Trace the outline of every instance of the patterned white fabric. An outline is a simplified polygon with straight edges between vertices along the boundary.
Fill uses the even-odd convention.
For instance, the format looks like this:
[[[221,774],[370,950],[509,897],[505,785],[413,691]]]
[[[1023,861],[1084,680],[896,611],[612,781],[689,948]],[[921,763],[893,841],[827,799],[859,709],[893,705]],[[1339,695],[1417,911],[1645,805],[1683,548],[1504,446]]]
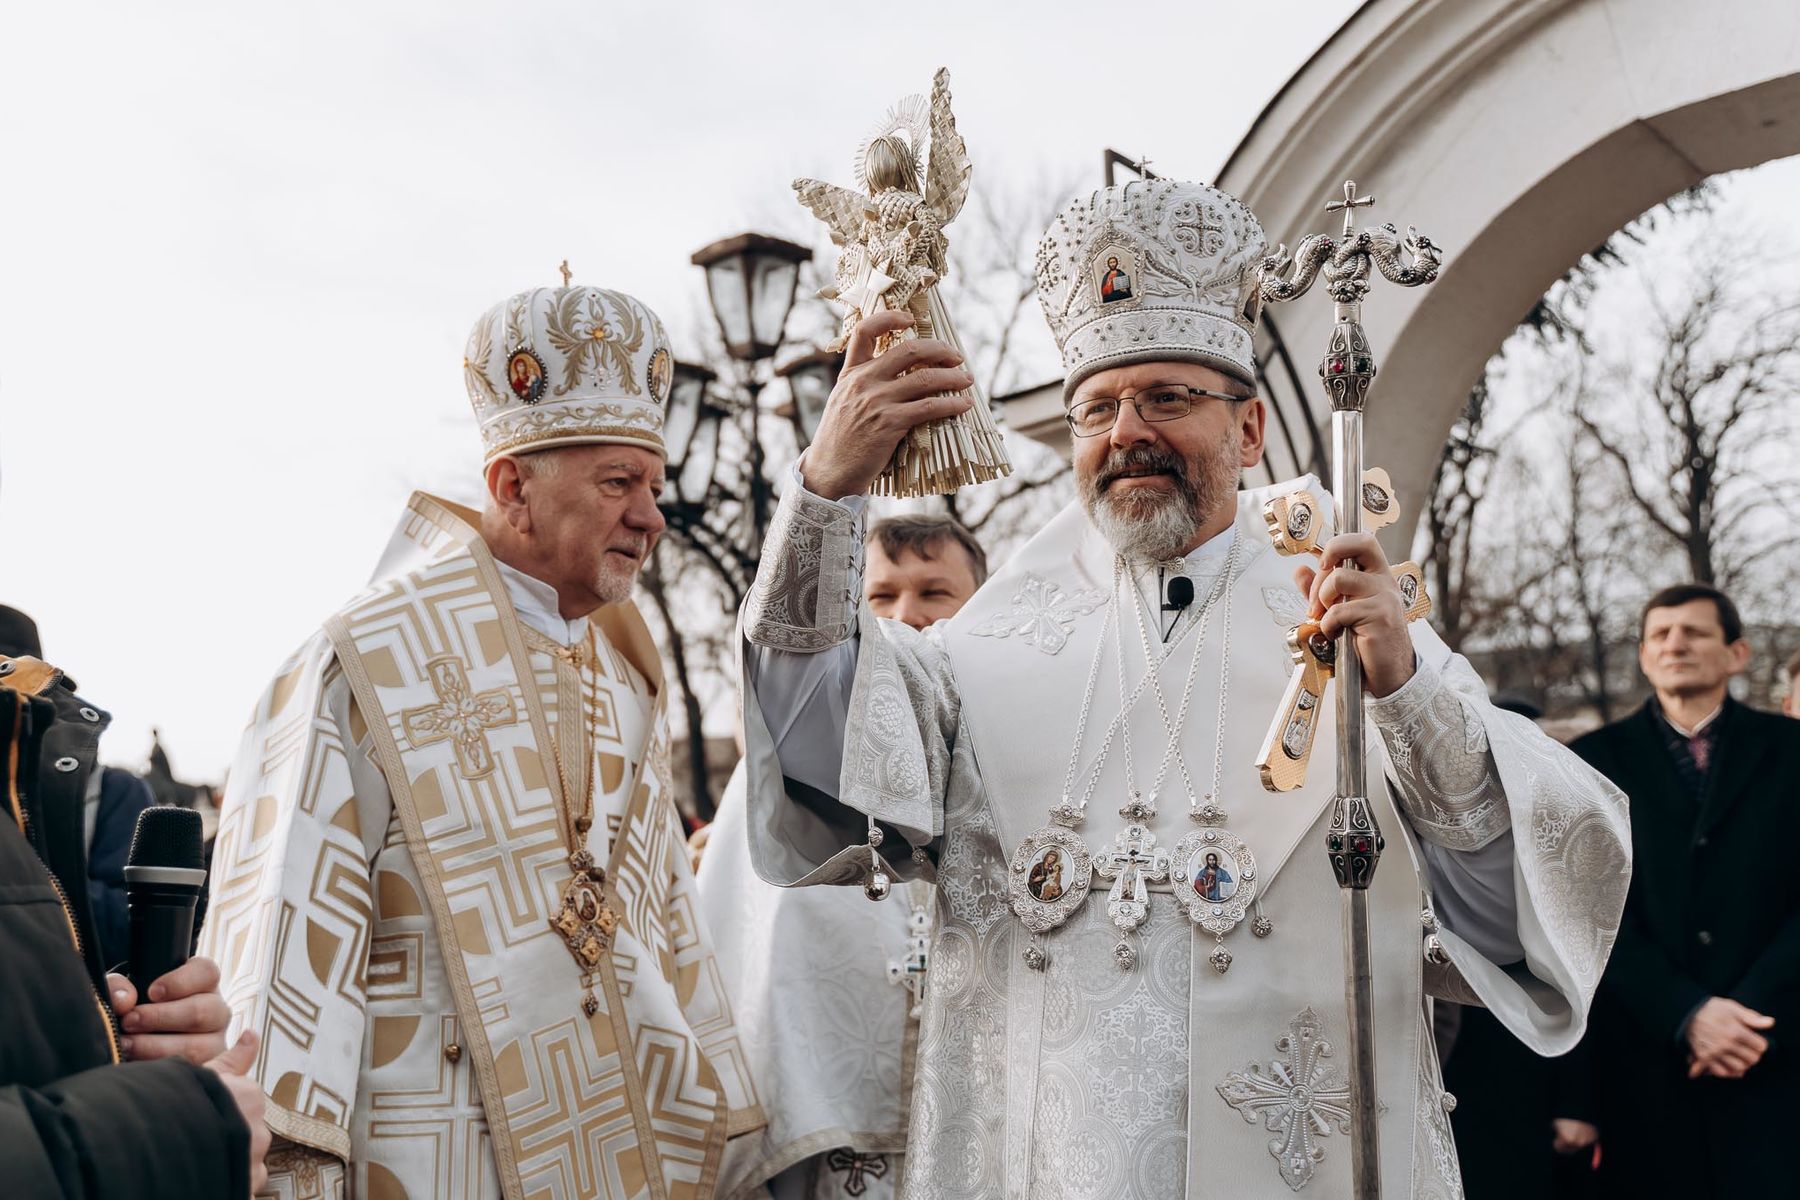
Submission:
[[[1212,942],[1184,928],[1167,891],[1153,891],[1137,972],[1122,979],[1099,902],[1044,939],[1046,969],[1032,970],[1023,954],[1027,939],[1007,908],[1010,851],[1056,800],[1103,614],[1076,615],[1057,655],[971,631],[1009,607],[1027,575],[1056,584],[1066,595],[1107,585],[1111,553],[1077,508],[1049,525],[950,622],[921,634],[862,614],[839,793],[847,809],[812,796],[787,799],[769,728],[785,718],[746,704],[751,847],[760,872],[777,883],[856,882],[862,811],[895,830],[882,852],[904,874],[909,844],[927,847],[935,859],[940,909],[913,1101],[906,1185],[912,1197],[1283,1195],[1302,1174],[1305,1194],[1347,1195],[1349,1153],[1341,1130],[1314,1131],[1320,1156],[1310,1172],[1284,1174],[1267,1114],[1250,1121],[1218,1089],[1256,1064],[1270,1072],[1279,1041],[1309,1009],[1341,1065],[1346,1054],[1338,892],[1322,853],[1334,755],[1330,724],[1320,733],[1309,784],[1281,797],[1260,792],[1251,761],[1285,683],[1288,655],[1263,593],[1291,585],[1289,564],[1267,551],[1249,556],[1230,598],[1234,626],[1224,774],[1230,828],[1254,847],[1274,935],[1258,942],[1240,928],[1229,942],[1237,964],[1221,976],[1206,961]],[[1438,936],[1457,974],[1438,983],[1475,992],[1528,1046],[1553,1054],[1574,1044],[1615,931],[1629,875],[1622,796],[1533,727],[1460,690],[1461,663],[1425,627],[1415,629],[1422,693],[1454,688],[1487,737],[1432,741],[1429,756],[1474,756],[1501,781],[1510,833],[1471,855],[1511,855],[1516,899],[1491,917],[1509,927],[1523,963],[1486,960],[1448,921]],[[1437,1070],[1423,1034],[1425,971],[1420,913],[1435,875],[1385,788],[1371,796],[1389,844],[1372,892],[1384,1173],[1390,1195],[1458,1196]],[[1219,714],[1207,684],[1221,670],[1217,633],[1203,657],[1183,751],[1195,771],[1208,769]],[[1116,832],[1123,771],[1116,752],[1105,767],[1083,836],[1096,847]],[[1142,677],[1143,652],[1128,649],[1126,664],[1103,660],[1095,713],[1099,728],[1117,715],[1117,676]],[[1182,797],[1165,798],[1153,826],[1165,846],[1186,828]],[[1161,746],[1156,708],[1148,700],[1131,714],[1135,744]],[[1260,546],[1259,492],[1241,496],[1238,535]],[[1171,693],[1189,661],[1176,650],[1155,654]],[[1383,761],[1381,737],[1371,730],[1373,764]]]
[[[663,415],[672,390],[674,361],[668,338],[657,315],[630,295],[597,287],[565,287],[524,291],[493,307],[478,320],[469,336],[463,362],[466,389],[482,435],[485,462],[505,454],[574,444],[605,443],[636,445],[663,454]]]
[[[779,1175],[774,1194],[830,1195],[853,1179],[871,1199],[897,1184],[904,1146],[911,1059],[916,1030],[909,991],[889,981],[888,968],[906,949],[910,888],[898,886],[884,902],[870,902],[859,889],[781,889],[758,879],[750,863],[743,771],[741,764],[725,789],[697,875],[700,915],[712,936],[723,989],[729,997],[767,1125],[761,1132],[729,1141],[717,1184],[723,1200],[749,1196]],[[838,1154],[839,1169],[818,1160],[845,1148],[864,1156],[893,1153],[885,1168]]]
[[[634,609],[616,605],[594,613],[598,662],[579,672],[542,612],[514,613],[513,594],[464,512],[415,494],[389,552],[395,569],[338,614],[286,664],[258,704],[223,806],[202,949],[220,962],[224,998],[262,1041],[253,1075],[269,1094],[268,1124],[286,1145],[274,1191],[284,1195],[431,1196],[462,1200],[574,1194],[638,1200],[710,1190],[728,1134],[761,1124],[703,927],[667,778],[667,727],[653,642]],[[553,789],[564,784],[575,789],[592,776],[596,819],[586,844],[602,863],[617,924],[596,972],[594,1009],[583,1010],[581,973],[550,921],[570,871]]]

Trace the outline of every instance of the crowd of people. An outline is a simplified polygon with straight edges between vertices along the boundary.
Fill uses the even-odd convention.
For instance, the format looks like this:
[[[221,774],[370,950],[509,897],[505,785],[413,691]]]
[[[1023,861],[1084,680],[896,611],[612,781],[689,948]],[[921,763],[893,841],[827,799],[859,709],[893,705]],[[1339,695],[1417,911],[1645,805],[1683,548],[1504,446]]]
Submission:
[[[992,573],[979,540],[945,516],[868,517],[866,493],[902,437],[971,403],[962,354],[885,312],[857,325],[821,428],[788,480],[741,623],[743,756],[712,827],[689,850],[673,800],[663,666],[632,589],[661,532],[671,348],[655,313],[624,292],[567,283],[511,296],[479,319],[464,364],[486,462],[480,511],[415,493],[367,590],[329,617],[272,675],[229,776],[194,957],[140,994],[125,977],[124,847],[149,790],[97,764],[106,717],[46,655],[24,614],[0,611],[0,729],[10,820],[0,822],[0,943],[10,1028],[0,1039],[0,1164],[12,1195],[35,1197],[706,1197],[1348,1194],[1350,1116],[1336,885],[1310,848],[1326,838],[1331,782],[1305,752],[1333,740],[1304,698],[1307,649],[1341,634],[1363,665],[1375,763],[1369,790],[1390,841],[1373,896],[1382,1175],[1389,1195],[1774,1195],[1792,1189],[1759,1121],[1800,1103],[1786,1028],[1800,1018],[1800,878],[1784,862],[1799,830],[1800,723],[1731,698],[1750,651],[1730,597],[1701,583],[1665,588],[1643,608],[1638,659],[1651,693],[1641,710],[1563,747],[1488,695],[1471,667],[1416,622],[1373,535],[1327,536],[1299,572],[1270,551],[1261,506],[1297,484],[1240,492],[1264,436],[1241,280],[1267,248],[1248,210],[1204,185],[1157,181],[1083,196],[1044,236],[1039,287],[1063,358],[1079,499]],[[1269,747],[1300,766],[1276,799],[1240,788],[1276,702],[1298,704]],[[1176,271],[1193,286],[1159,291],[1145,271]],[[1208,214],[1212,238],[1185,236],[1188,211]],[[1133,325],[1146,303],[1180,319]]]

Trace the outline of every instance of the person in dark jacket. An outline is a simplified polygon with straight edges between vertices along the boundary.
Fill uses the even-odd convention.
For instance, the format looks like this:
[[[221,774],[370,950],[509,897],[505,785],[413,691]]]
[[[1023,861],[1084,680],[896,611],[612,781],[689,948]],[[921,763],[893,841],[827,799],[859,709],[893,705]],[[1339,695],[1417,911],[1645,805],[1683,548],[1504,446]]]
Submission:
[[[138,815],[155,801],[149,784],[124,769],[100,766],[98,740],[112,721],[109,713],[74,695],[75,684],[69,680],[60,717],[47,736],[46,757],[52,768],[41,782],[47,805],[59,812],[80,814],[89,869],[83,888],[100,963],[111,966],[126,958],[128,929],[123,869]],[[44,659],[36,622],[18,609],[0,605],[0,657]]]
[[[1794,1194],[1792,1165],[1768,1125],[1800,1110],[1800,874],[1793,862],[1800,835],[1800,723],[1738,704],[1727,693],[1729,679],[1746,668],[1750,653],[1736,608],[1725,594],[1708,585],[1688,583],[1653,595],[1641,621],[1640,665],[1655,694],[1638,712],[1579,739],[1572,748],[1628,794],[1635,867],[1622,925],[1595,1002],[1588,1038],[1598,1108],[1603,1178],[1611,1196],[1766,1196]]]
[[[89,778],[87,811],[89,818],[87,891],[103,964],[115,968],[128,955],[128,914],[123,871],[139,813],[155,805],[151,789],[143,779],[121,768],[97,765]]]
[[[67,689],[59,673],[33,659],[0,658],[0,1014],[0,1193],[21,1200],[212,1200],[243,1200],[264,1178],[261,1161],[268,1143],[261,1091],[244,1076],[255,1056],[256,1039],[247,1033],[225,1051],[216,965],[199,958],[153,982],[148,1002],[141,1004],[127,980],[102,974],[88,919],[80,814],[56,810],[39,783],[46,770],[45,743]]]

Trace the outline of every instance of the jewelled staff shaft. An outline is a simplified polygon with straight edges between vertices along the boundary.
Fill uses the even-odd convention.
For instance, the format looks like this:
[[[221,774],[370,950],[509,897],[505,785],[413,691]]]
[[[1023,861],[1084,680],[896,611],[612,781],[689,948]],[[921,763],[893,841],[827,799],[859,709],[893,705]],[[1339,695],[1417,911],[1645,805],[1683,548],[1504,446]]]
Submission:
[[[1260,292],[1265,303],[1285,303],[1305,294],[1321,274],[1335,306],[1335,322],[1319,371],[1332,407],[1332,484],[1340,531],[1348,533],[1362,529],[1363,411],[1377,367],[1359,317],[1374,270],[1399,286],[1419,286],[1436,279],[1440,255],[1429,239],[1409,227],[1403,238],[1393,224],[1356,231],[1354,210],[1374,204],[1374,196],[1358,196],[1355,182],[1345,182],[1342,199],[1329,202],[1325,211],[1345,214],[1341,237],[1313,233],[1302,240],[1291,257],[1283,244],[1259,266]],[[1367,796],[1362,668],[1348,633],[1343,633],[1336,648],[1337,773],[1327,851],[1343,897],[1346,992],[1350,1021],[1352,1178],[1355,1200],[1379,1200],[1380,1185],[1372,965],[1368,893],[1384,843]]]

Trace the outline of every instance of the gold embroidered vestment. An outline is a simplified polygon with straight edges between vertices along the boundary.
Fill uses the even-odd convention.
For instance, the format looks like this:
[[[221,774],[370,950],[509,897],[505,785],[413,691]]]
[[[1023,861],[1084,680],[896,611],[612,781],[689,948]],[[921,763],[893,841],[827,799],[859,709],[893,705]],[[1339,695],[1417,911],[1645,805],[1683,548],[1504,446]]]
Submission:
[[[288,661],[262,699],[232,772],[215,854],[212,901],[201,949],[221,962],[224,993],[238,1020],[263,1037],[256,1073],[270,1097],[269,1126],[283,1141],[349,1162],[351,1194],[361,1197],[660,1200],[709,1195],[726,1136],[762,1123],[711,953],[695,915],[693,882],[669,785],[667,721],[655,648],[635,608],[615,605],[596,613],[598,670],[580,670],[516,615],[500,573],[465,512],[415,494],[374,583]],[[617,923],[600,966],[595,1013],[585,1015],[577,966],[550,924],[570,868],[558,821],[558,754],[576,790],[594,773],[595,821],[588,838]],[[324,1193],[345,1171],[328,1160],[285,1152],[305,1169],[274,1173],[279,1194]],[[582,695],[596,706],[590,755]]]

